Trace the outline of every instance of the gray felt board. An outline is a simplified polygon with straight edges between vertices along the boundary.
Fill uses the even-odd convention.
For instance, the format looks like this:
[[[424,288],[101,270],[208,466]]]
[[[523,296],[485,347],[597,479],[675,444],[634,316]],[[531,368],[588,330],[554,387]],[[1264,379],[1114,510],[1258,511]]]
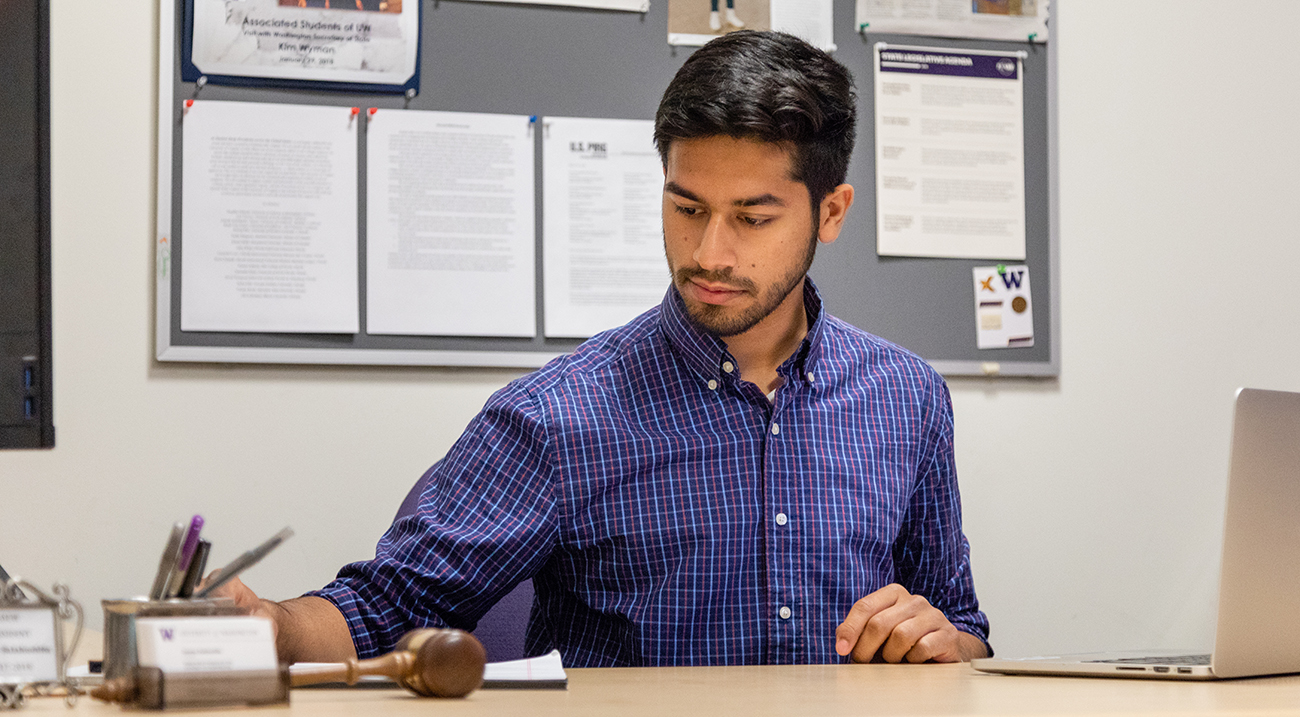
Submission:
[[[829,313],[918,353],[947,375],[978,374],[1049,376],[1058,374],[1055,210],[1053,62],[1049,63],[1050,44],[853,33],[853,0],[835,0],[835,56],[855,74],[859,99],[858,141],[847,177],[858,193],[845,230],[837,242],[820,248],[810,274],[823,292]],[[173,121],[171,187],[160,187],[160,202],[171,203],[170,269],[159,290],[170,298],[160,304],[159,358],[166,360],[248,362],[535,366],[578,345],[576,340],[543,338],[541,264],[541,142],[537,137],[537,335],[533,338],[372,336],[365,333],[365,204],[361,200],[359,261],[362,332],[352,335],[186,332],[180,330],[180,267],[185,255],[181,231],[181,105],[186,98],[554,116],[652,119],[662,91],[693,48],[669,46],[666,41],[667,0],[653,0],[646,14],[552,6],[440,0],[422,5],[421,91],[412,100],[393,95],[235,87],[181,81],[180,68],[181,7],[177,7],[175,37],[162,38],[175,48],[173,86],[159,98]],[[1027,259],[1032,279],[1035,344],[1030,348],[978,350],[971,267],[994,264],[987,260],[877,257],[875,228],[872,47],[878,42],[1028,52],[1024,65]],[[365,188],[365,132],[359,143],[360,193]]]

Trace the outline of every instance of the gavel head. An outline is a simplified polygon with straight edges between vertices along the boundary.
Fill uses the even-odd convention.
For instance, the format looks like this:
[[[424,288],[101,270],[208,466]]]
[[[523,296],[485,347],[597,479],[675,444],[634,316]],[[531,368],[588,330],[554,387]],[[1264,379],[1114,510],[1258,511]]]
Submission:
[[[441,697],[462,697],[482,686],[486,655],[483,645],[473,635],[458,629],[425,628],[413,631],[405,635],[396,646],[398,651],[405,651],[414,657],[413,669],[398,681],[403,687],[422,696]]]

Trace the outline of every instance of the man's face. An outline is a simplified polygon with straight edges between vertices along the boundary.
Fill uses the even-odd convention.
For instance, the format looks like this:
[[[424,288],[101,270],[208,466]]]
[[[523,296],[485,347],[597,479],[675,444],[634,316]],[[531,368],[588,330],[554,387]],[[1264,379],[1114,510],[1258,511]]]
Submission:
[[[745,333],[773,312],[801,283],[812,261],[818,235],[806,186],[792,178],[792,153],[781,145],[721,136],[673,141],[666,161],[663,218],[665,249],[672,278],[693,321],[704,330],[721,338]]]

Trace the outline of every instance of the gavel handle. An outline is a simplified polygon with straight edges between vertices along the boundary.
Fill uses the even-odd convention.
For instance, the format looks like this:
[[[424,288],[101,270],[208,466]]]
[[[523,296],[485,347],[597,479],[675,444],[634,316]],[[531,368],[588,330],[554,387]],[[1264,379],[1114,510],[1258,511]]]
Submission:
[[[341,682],[353,686],[364,676],[378,675],[387,677],[399,683],[403,683],[406,676],[412,672],[414,665],[414,655],[404,651],[398,651],[379,657],[366,660],[359,660],[352,658],[344,662],[309,666],[295,669],[291,674],[291,686],[296,687],[326,683],[334,683]]]

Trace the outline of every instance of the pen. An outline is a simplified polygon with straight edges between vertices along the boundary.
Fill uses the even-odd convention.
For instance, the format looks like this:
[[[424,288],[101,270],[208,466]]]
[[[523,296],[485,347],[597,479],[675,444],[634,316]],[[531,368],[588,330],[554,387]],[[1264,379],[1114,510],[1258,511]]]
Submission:
[[[206,540],[200,539],[193,555],[177,596],[181,598],[190,598],[201,579],[212,544]]]
[[[171,575],[164,597],[169,598],[176,597],[187,575],[194,553],[199,541],[199,535],[205,520],[199,515],[194,515],[191,522],[174,570]]]
[[[160,560],[157,574],[149,595],[150,600],[161,600],[168,586],[171,573],[174,568],[181,549],[186,527],[183,522],[176,522],[173,527]]]
[[[253,549],[242,554],[229,564],[220,569],[215,580],[193,596],[197,598],[206,598],[214,591],[238,575],[244,570],[258,562],[285,540],[293,535],[293,531],[290,527],[286,527],[262,544]]]

